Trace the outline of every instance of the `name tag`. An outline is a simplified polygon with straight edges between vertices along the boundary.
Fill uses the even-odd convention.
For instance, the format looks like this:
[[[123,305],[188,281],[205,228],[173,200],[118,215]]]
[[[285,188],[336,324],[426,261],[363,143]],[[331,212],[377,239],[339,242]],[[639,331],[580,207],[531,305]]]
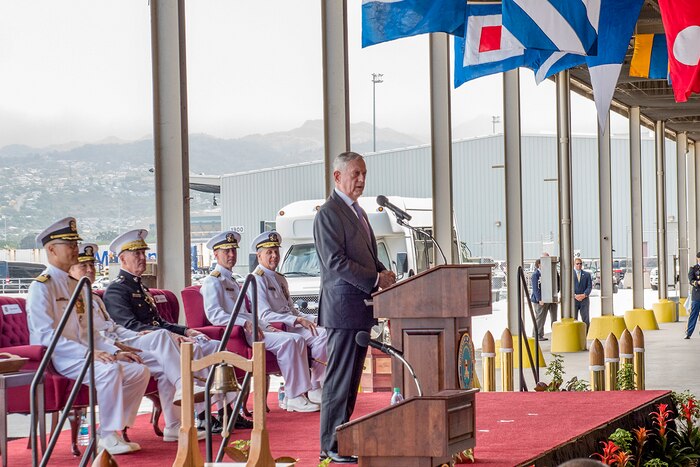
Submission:
[[[132,293],[132,297],[135,298],[140,298],[143,296],[139,293]]]
[[[2,305],[2,310],[4,315],[7,315],[20,314],[23,312],[18,304],[5,304],[7,305]]]
[[[154,299],[155,303],[167,303],[167,297],[164,295],[154,295]]]

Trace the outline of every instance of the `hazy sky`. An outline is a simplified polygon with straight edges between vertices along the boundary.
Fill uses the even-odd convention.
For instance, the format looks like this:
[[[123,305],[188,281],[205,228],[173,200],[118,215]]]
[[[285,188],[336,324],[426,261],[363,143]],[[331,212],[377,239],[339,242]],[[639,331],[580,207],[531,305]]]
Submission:
[[[10,144],[41,146],[79,141],[94,142],[110,137],[132,140],[152,134],[152,94],[150,48],[150,12],[147,0],[0,0],[0,147]],[[311,119],[322,119],[322,93],[320,0],[187,0],[188,95],[190,132],[229,138],[292,129]],[[348,0],[349,16],[351,120],[372,122],[372,73],[384,73],[384,83],[376,85],[377,126],[391,128],[427,140],[429,132],[428,36],[405,39],[362,49],[360,45],[361,0]],[[468,83],[453,92],[452,102],[454,137],[492,133],[491,115],[502,115],[502,76],[496,75]],[[537,87],[530,70],[522,70],[522,124],[524,132],[555,132],[554,83],[547,82]],[[595,133],[594,104],[576,96],[572,97],[573,132]],[[613,120],[613,133],[627,133],[627,121],[616,116]]]

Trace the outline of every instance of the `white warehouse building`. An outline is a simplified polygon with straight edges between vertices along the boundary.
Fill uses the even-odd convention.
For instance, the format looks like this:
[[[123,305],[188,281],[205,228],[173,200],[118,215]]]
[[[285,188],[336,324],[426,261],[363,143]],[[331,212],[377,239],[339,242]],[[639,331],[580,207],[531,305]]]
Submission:
[[[487,257],[498,260],[506,257],[503,153],[503,134],[453,142],[453,193],[457,233],[473,257]],[[248,270],[248,248],[253,238],[263,230],[272,226],[280,209],[289,203],[300,200],[324,198],[324,169],[322,160],[301,164],[223,175],[221,181],[222,228],[234,228],[243,233],[237,269],[240,273]],[[558,256],[557,146],[556,135],[523,135],[522,140],[523,219],[524,256],[526,260],[537,258],[544,251]],[[572,141],[573,209],[574,250],[586,259],[599,257],[598,210],[598,184],[597,141],[595,136],[574,136]],[[430,145],[379,152],[366,155],[368,174],[365,196],[387,195],[413,197],[431,197]],[[611,139],[613,223],[613,257],[627,258],[631,251],[629,141],[625,135]],[[655,160],[653,139],[642,139],[643,220],[645,257],[656,256]],[[670,258],[677,252],[676,142],[666,141],[666,170],[668,249]]]

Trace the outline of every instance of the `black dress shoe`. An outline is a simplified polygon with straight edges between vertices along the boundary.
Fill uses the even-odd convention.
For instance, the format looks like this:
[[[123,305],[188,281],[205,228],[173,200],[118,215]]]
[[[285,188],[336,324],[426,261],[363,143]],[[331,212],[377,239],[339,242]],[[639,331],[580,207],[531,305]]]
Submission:
[[[331,451],[321,451],[319,457],[319,461],[323,461],[326,459],[330,458],[332,463],[358,464],[358,458],[355,456],[340,456],[337,452]]]
[[[690,337],[691,336],[687,335],[683,338],[686,339],[690,339]]]
[[[223,428],[221,423],[216,417],[212,415],[211,420],[211,434],[218,434],[222,432]],[[204,420],[197,419],[196,425],[198,430],[202,431],[206,429],[206,421]]]
[[[236,429],[252,429],[253,427],[253,422],[242,415],[239,415],[236,420],[234,427]]]

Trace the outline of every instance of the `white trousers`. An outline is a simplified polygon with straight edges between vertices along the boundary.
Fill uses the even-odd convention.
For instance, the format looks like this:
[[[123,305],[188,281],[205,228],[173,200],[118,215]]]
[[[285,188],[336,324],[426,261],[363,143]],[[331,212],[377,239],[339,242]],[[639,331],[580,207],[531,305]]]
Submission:
[[[299,335],[303,338],[311,353],[312,361],[310,370],[311,376],[310,380],[311,384],[311,389],[317,389],[321,387],[325,377],[325,371],[327,363],[327,333],[325,328],[321,327],[316,327],[317,335],[313,335],[311,331],[301,326],[299,327],[287,327],[287,332]]]
[[[150,371],[146,366],[136,363],[128,362],[103,363],[96,360],[94,365],[95,375],[95,387],[99,412],[99,432],[102,437],[106,437],[116,431],[121,430],[134,424],[136,415],[150,377]],[[67,378],[74,379],[79,376],[83,361],[74,360],[72,366],[54,365],[58,372]],[[88,375],[84,384],[88,385]]]
[[[310,372],[308,362],[307,346],[303,337],[297,333],[281,332],[264,332],[264,340],[265,348],[276,356],[283,377],[285,381],[285,393],[288,397],[293,398],[300,396],[311,389]],[[252,335],[246,332],[246,337],[249,343],[252,343]]]

